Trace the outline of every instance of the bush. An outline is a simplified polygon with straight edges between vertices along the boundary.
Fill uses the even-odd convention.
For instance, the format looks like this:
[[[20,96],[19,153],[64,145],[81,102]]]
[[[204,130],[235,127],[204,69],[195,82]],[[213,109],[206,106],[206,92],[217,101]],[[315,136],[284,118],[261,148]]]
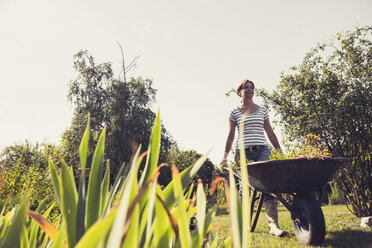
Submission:
[[[219,215],[228,213],[228,210],[226,198],[224,186],[223,184],[218,184],[216,191],[209,199],[208,204],[209,208],[216,206],[216,214]]]
[[[19,207],[0,217],[0,247],[26,247],[30,246],[45,247],[95,247],[99,246],[106,247],[202,247],[208,230],[215,213],[215,208],[207,212],[205,195],[202,183],[198,182],[196,196],[189,200],[191,190],[184,192],[208,156],[204,156],[180,173],[174,164],[171,169],[173,179],[164,190],[156,183],[162,165],[158,166],[158,161],[160,149],[160,120],[157,116],[152,132],[148,152],[139,155],[140,147],[135,155],[127,177],[123,178],[123,166],[119,172],[118,176],[110,189],[110,167],[108,162],[104,173],[104,150],[105,128],[102,132],[97,144],[91,165],[87,191],[84,174],[87,161],[89,133],[89,122],[79,149],[81,170],[79,185],[75,185],[73,170],[61,159],[61,173],[54,165],[53,160],[49,158],[49,167],[58,205],[61,210],[61,222],[51,223],[46,218],[32,211],[27,211],[28,200],[30,196],[29,191]],[[26,222],[26,213],[38,224],[45,234],[39,234],[35,225]],[[190,230],[190,220],[193,216],[197,224],[196,230]],[[139,169],[142,161],[147,155],[147,159],[140,177],[138,177]],[[40,244],[34,240],[44,240],[47,234],[48,238]],[[113,203],[116,196],[119,204]]]
[[[32,198],[30,204],[30,209],[36,209],[39,203],[44,199],[47,208],[54,200],[54,195],[50,178],[48,175],[48,155],[55,156],[58,148],[49,144],[44,144],[40,145],[37,143],[34,145],[27,141],[25,144],[17,144],[4,149],[1,155],[0,168],[1,172],[0,197],[0,209],[8,210],[18,203],[19,203],[27,188],[32,188]]]
[[[372,215],[372,144],[372,61],[372,25],[363,27],[356,27],[352,30],[337,34],[334,39],[317,45],[306,54],[302,63],[291,68],[289,72],[281,75],[280,83],[272,93],[261,91],[257,94],[262,96],[267,104],[271,105],[277,114],[279,123],[283,128],[285,137],[291,142],[299,139],[309,132],[319,134],[326,146],[333,156],[350,158],[352,161],[343,165],[336,179],[340,190],[351,206],[350,211],[359,217]]]
[[[330,186],[331,192],[330,190],[329,197],[329,204],[334,205],[340,204],[341,203],[340,194],[340,193],[336,184],[337,183],[331,183]]]

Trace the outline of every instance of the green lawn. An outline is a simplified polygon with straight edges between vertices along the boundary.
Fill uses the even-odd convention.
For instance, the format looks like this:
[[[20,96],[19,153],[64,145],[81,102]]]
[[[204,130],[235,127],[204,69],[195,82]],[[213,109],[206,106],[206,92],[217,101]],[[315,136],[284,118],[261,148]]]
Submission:
[[[344,205],[331,205],[327,206],[323,206],[322,209],[324,214],[326,226],[326,235],[324,243],[321,247],[343,247],[347,248],[354,247],[372,248],[372,232],[359,226],[360,222],[360,219],[351,214]],[[293,232],[289,211],[285,207],[281,206],[279,208],[279,223],[281,228],[287,231],[289,235],[283,238],[277,238],[269,236],[269,228],[266,221],[266,215],[263,207],[260,216],[259,221],[255,230],[252,234],[252,247],[315,247],[301,245],[297,240]],[[230,222],[228,215],[220,215],[215,217],[213,222],[222,224],[214,228],[213,233],[222,241],[230,232],[229,228]]]

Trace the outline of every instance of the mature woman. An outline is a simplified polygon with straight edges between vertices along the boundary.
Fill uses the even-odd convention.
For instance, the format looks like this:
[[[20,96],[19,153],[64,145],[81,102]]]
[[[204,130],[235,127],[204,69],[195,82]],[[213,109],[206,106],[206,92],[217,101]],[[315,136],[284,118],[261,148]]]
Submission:
[[[241,105],[235,108],[230,112],[229,123],[229,130],[223,159],[220,165],[221,170],[224,170],[227,166],[226,160],[229,152],[232,146],[235,135],[235,130],[237,127],[238,133],[238,138],[236,150],[235,159],[238,163],[239,160],[240,146],[243,143],[245,150],[247,160],[260,161],[269,160],[270,151],[268,147],[264,133],[265,131],[274,148],[279,150],[281,149],[277,138],[271,127],[267,110],[253,102],[254,88],[254,83],[248,80],[241,81],[236,90],[237,95],[241,98]],[[270,228],[270,234],[279,237],[285,236],[286,232],[280,229],[278,225],[278,219],[277,202],[275,198],[269,195],[264,195],[264,204]],[[242,122],[244,127],[242,130]]]

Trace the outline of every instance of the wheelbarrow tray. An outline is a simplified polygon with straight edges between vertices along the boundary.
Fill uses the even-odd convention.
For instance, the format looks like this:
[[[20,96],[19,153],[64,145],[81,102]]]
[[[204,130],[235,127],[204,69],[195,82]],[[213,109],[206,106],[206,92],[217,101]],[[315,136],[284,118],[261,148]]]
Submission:
[[[249,185],[259,191],[275,193],[286,193],[312,191],[319,191],[335,174],[341,165],[341,164],[349,161],[349,158],[337,157],[327,157],[323,158],[318,158],[308,159],[304,158],[296,159],[274,160],[250,163],[248,165]]]

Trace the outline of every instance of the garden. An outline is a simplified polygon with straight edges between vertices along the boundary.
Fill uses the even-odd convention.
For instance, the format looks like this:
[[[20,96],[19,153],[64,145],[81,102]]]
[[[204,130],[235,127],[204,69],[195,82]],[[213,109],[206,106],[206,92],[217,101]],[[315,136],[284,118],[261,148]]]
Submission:
[[[270,237],[263,208],[254,233],[251,228],[252,218],[251,213],[260,203],[250,204],[254,196],[249,186],[252,164],[241,155],[241,196],[236,186],[238,180],[234,175],[234,162],[230,161],[231,169],[226,175],[208,160],[208,153],[203,155],[193,151],[182,151],[162,124],[159,111],[155,113],[148,107],[156,99],[151,80],[139,78],[126,81],[114,77],[110,63],[96,65],[93,58],[87,51],[81,51],[75,55],[74,67],[80,75],[71,82],[68,98],[75,107],[75,114],[70,127],[63,133],[61,144],[18,144],[5,148],[1,155],[0,166],[0,247],[307,247],[299,241],[294,232],[295,218],[299,219],[296,211],[290,211],[282,200],[279,209],[280,226],[289,234],[282,238]],[[372,82],[372,27],[367,26],[337,35],[337,39],[328,43],[319,44],[306,55],[302,64],[292,68],[288,75],[282,75],[280,83],[272,94],[260,88],[257,93],[263,98],[266,106],[270,106],[277,114],[277,124],[282,126],[287,143],[287,153],[273,152],[271,156],[272,161],[291,160],[306,160],[325,161],[331,157],[343,157],[348,158],[332,176],[322,189],[322,195],[311,193],[311,199],[319,198],[319,208],[324,216],[325,228],[324,241],[315,244],[321,247],[372,247],[371,227],[360,225],[362,217],[372,216]],[[291,201],[293,195],[279,193],[278,197]],[[309,230],[314,224],[310,221]]]

